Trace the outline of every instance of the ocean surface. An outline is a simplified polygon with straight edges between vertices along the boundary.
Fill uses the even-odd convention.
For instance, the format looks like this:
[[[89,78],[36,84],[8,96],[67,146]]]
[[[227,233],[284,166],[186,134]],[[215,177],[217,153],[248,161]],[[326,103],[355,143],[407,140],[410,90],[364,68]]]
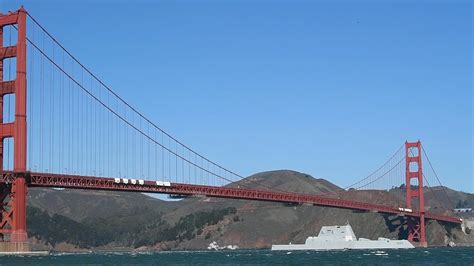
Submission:
[[[141,253],[119,252],[84,253],[55,253],[45,256],[0,256],[0,265],[82,265],[86,264],[103,265],[114,265],[121,264],[134,265],[138,264],[157,265],[186,265],[190,264],[209,265],[325,265],[443,265],[474,265],[474,247],[458,247],[454,248],[436,248],[401,250],[372,250],[358,251],[354,250],[317,252],[313,251],[298,251],[288,252],[284,251],[256,250],[221,251],[212,252],[208,251],[159,252]]]

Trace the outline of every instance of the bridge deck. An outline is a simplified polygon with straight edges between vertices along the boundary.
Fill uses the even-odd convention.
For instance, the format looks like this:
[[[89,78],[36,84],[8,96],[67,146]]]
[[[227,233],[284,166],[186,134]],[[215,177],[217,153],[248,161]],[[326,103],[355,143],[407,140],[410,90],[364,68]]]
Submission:
[[[143,185],[138,184],[132,184],[116,183],[114,178],[107,178],[87,176],[42,173],[27,173],[27,178],[29,182],[29,186],[36,187],[54,187],[78,189],[108,190],[138,192],[170,194],[183,195],[201,195],[213,197],[278,202],[289,203],[310,204],[314,205],[382,213],[386,214],[401,215],[413,217],[420,217],[420,211],[406,212],[394,207],[342,199],[326,197],[316,195],[278,192],[260,190],[236,188],[183,184],[179,183],[173,183],[169,186],[157,186],[154,181],[144,181]],[[463,221],[459,218],[425,212],[426,219],[431,219],[444,222],[460,224]],[[0,183],[11,183],[14,178],[14,173],[10,172],[4,172],[0,179]]]

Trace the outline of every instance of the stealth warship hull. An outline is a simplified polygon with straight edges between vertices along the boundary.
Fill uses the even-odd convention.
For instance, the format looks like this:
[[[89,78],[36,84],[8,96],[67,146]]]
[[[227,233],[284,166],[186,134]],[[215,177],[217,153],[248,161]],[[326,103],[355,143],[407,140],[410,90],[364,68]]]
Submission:
[[[308,237],[304,244],[273,245],[272,246],[271,250],[332,250],[355,249],[404,249],[415,248],[408,240],[392,240],[385,238],[378,238],[378,240],[371,240],[363,238],[357,239],[350,225],[348,224],[342,226],[323,226],[317,237]]]

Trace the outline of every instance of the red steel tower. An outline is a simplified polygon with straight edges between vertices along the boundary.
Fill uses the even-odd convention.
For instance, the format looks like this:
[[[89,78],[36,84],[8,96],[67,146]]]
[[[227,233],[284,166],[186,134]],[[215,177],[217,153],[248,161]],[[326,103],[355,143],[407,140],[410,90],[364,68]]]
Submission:
[[[408,223],[408,240],[412,242],[417,242],[422,246],[427,246],[425,231],[425,205],[423,189],[423,173],[422,168],[421,145],[421,141],[411,143],[407,142],[405,143],[406,159],[406,205],[408,209],[413,209],[412,201],[418,199],[418,207],[420,214],[419,221],[415,218],[409,218]],[[411,183],[412,180],[417,180],[416,184]]]
[[[27,126],[26,122],[27,100],[26,61],[26,18],[27,14],[25,9],[22,6],[18,11],[5,14],[0,14],[0,108],[2,115],[0,115],[0,135],[1,139],[0,152],[0,171],[4,171],[3,164],[3,141],[7,138],[13,138],[14,147],[13,152],[13,167],[14,177],[13,182],[0,185],[0,251],[29,251],[26,223],[26,204],[27,186],[25,174],[27,170]],[[10,94],[15,94],[15,117],[13,122],[8,123],[4,123],[3,114],[3,102],[4,96]],[[9,25],[15,25],[18,33],[17,44],[11,46],[3,47],[3,28]],[[3,66],[4,60],[9,58],[16,58],[16,75],[15,80],[4,80],[3,73]]]

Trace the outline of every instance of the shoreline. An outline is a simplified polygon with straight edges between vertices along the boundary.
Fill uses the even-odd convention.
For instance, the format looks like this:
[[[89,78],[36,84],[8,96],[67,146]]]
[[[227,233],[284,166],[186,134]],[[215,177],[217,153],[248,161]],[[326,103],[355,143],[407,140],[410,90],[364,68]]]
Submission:
[[[190,252],[207,252],[212,253],[227,252],[250,251],[263,251],[280,252],[284,252],[281,250],[275,250],[273,251],[269,248],[264,248],[260,249],[247,249],[225,250],[212,250],[204,249],[182,250],[149,250],[145,251],[133,250],[100,250],[78,251],[56,251],[52,250],[48,251],[38,251],[16,252],[0,252],[0,256],[10,256],[14,255],[25,256],[45,256],[55,254],[72,254],[76,255],[83,254],[95,254],[118,253],[133,253],[137,254],[156,253],[170,253],[177,252],[175,253]],[[306,251],[323,252],[346,251],[355,251],[388,250],[392,251],[395,250],[404,250],[402,249],[359,249],[337,250],[291,250],[294,251],[308,252]],[[415,249],[439,249],[444,248],[448,249],[467,248],[474,248],[474,246],[458,246],[454,247],[442,246],[420,247],[415,247]]]
[[[0,256],[13,256],[11,255],[20,256],[25,256],[23,255],[30,256],[45,256],[50,255],[51,251],[19,251],[15,252],[0,252]]]

